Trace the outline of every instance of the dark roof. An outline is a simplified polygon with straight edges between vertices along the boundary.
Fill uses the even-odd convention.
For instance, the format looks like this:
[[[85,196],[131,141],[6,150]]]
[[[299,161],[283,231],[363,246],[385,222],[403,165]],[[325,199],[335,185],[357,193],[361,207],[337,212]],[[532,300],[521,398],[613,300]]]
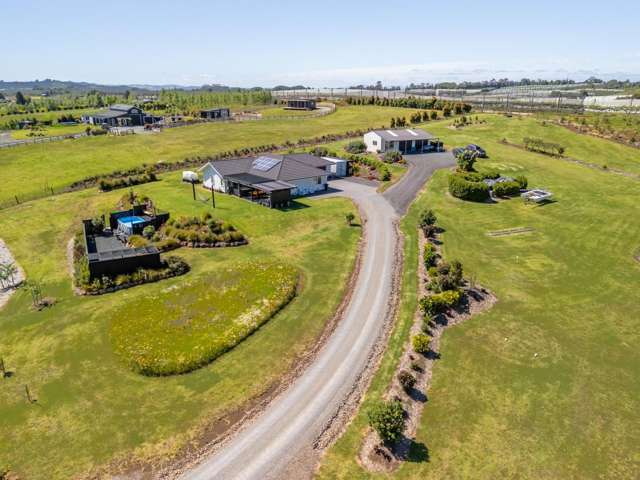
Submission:
[[[216,170],[224,177],[232,176],[237,177],[242,174],[249,174],[265,181],[282,181],[287,182],[326,175],[328,174],[323,168],[319,168],[303,163],[300,158],[296,158],[292,155],[265,155],[265,156],[254,158],[244,158],[224,160],[210,162],[211,166]],[[257,165],[259,168],[260,160],[271,159],[275,160],[271,168],[265,169],[255,168]],[[329,162],[319,158],[323,161],[323,165],[329,164]],[[259,180],[255,180],[250,183],[257,183]]]
[[[373,132],[377,134],[386,141],[395,141],[418,140],[426,140],[435,138],[433,135],[420,129],[390,129],[388,130],[373,130]]]
[[[116,118],[120,117],[127,116],[132,108],[138,108],[131,105],[115,104],[109,107],[109,109],[103,112],[99,112],[93,115],[94,118]]]
[[[119,104],[114,104],[109,107],[110,110],[125,112],[129,111],[133,108],[138,108],[133,105]]]
[[[229,108],[227,107],[219,107],[217,108],[201,109],[200,112],[215,112],[225,110],[227,110],[228,112]]]
[[[324,169],[327,165],[331,165],[333,163],[323,158],[307,153],[296,153],[292,154],[287,154],[283,157],[291,158],[306,165],[318,168]]]

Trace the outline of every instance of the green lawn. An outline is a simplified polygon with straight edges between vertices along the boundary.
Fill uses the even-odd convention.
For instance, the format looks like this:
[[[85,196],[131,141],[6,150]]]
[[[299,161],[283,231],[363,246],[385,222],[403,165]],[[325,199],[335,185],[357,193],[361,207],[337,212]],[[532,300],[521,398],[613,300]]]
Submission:
[[[41,130],[37,131],[43,135],[47,137],[73,134],[85,132],[87,126],[82,124],[77,125],[58,125],[46,127],[46,126]],[[11,137],[16,140],[21,140],[37,138],[28,135],[33,131],[29,129],[23,129],[19,130],[11,130]]]
[[[315,341],[342,298],[344,285],[352,269],[360,228],[346,226],[345,214],[356,209],[345,199],[301,200],[288,211],[271,210],[224,194],[216,195],[215,217],[232,223],[250,239],[250,245],[231,248],[195,249],[182,248],[174,252],[188,261],[193,270],[183,276],[96,297],[79,297],[72,295],[65,257],[66,243],[78,228],[81,218],[110,210],[124,190],[98,194],[94,189],[44,199],[0,212],[0,233],[30,277],[43,283],[43,295],[56,297],[58,304],[42,312],[31,312],[29,294],[21,289],[0,313],[0,355],[14,376],[0,381],[0,466],[7,464],[25,479],[63,479],[82,475],[95,467],[132,454],[146,458],[171,454],[203,428],[245,402],[268,390]],[[247,339],[209,365],[188,374],[169,377],[145,377],[130,370],[114,351],[109,333],[115,312],[191,283],[206,282],[214,289],[220,284],[219,272],[245,261],[283,262],[295,266],[301,274],[300,292],[289,305]],[[170,173],[161,181],[135,188],[137,192],[151,196],[159,208],[169,210],[173,216],[201,214],[212,209],[208,204],[191,200],[191,187],[180,182],[178,173]],[[38,403],[29,405],[24,398],[24,385],[28,385]],[[157,315],[167,315],[161,304],[157,304]]]
[[[399,115],[409,115],[412,110],[387,107],[360,106],[356,107],[341,107],[333,114],[322,117],[299,120],[284,120],[236,122],[225,122],[169,129],[157,134],[137,135],[119,137],[107,136],[86,138],[0,150],[0,182],[4,187],[0,190],[0,204],[12,199],[16,195],[27,198],[39,195],[51,188],[57,189],[88,176],[109,173],[118,169],[125,169],[145,163],[154,164],[160,161],[171,162],[240,148],[269,144],[281,144],[288,140],[295,142],[300,138],[308,138],[330,134],[338,134],[357,129],[376,128],[389,123],[391,117]]]
[[[318,477],[324,479],[388,478],[366,473],[355,460],[366,424],[364,410],[383,392],[393,373],[415,304],[416,238],[412,232],[419,210],[433,207],[445,232],[443,236],[445,257],[461,259],[467,273],[495,293],[500,301],[489,311],[444,333],[441,360],[437,362],[411,461],[403,464],[392,478],[422,479],[463,478],[485,479],[508,478],[557,479],[635,479],[640,467],[638,413],[640,406],[640,353],[638,349],[640,318],[637,290],[640,280],[640,264],[632,257],[640,245],[640,223],[629,221],[640,214],[636,194],[640,185],[636,180],[500,145],[497,140],[547,132],[570,145],[568,154],[591,162],[606,161],[634,170],[640,162],[637,151],[604,141],[576,135],[565,130],[539,126],[535,120],[495,117],[488,124],[455,131],[426,127],[450,143],[476,142],[487,148],[492,159],[481,163],[511,174],[526,174],[531,185],[549,187],[558,201],[544,206],[525,205],[519,198],[492,205],[463,202],[446,194],[447,172],[438,171],[403,223],[403,230],[410,235],[405,252],[409,268],[405,273],[402,309],[390,347],[366,397],[365,404],[347,430],[325,456]],[[531,234],[506,237],[489,237],[486,232],[524,226],[535,229]]]

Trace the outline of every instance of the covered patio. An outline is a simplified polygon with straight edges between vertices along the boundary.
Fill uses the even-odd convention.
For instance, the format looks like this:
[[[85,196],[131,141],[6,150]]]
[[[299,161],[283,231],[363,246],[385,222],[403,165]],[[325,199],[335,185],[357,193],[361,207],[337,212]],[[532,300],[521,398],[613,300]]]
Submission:
[[[278,180],[272,180],[251,174],[242,174],[230,175],[226,177],[227,187],[227,192],[238,197],[272,208],[286,207],[291,199],[291,190],[296,186],[286,182]]]

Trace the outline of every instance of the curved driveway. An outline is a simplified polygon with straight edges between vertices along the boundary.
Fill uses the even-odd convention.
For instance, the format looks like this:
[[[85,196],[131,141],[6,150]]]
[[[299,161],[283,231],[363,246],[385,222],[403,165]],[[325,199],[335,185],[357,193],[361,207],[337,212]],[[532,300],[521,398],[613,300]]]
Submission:
[[[312,364],[284,393],[270,404],[265,411],[201,464],[183,475],[183,479],[200,480],[223,479],[254,479],[277,478],[302,451],[310,448],[346,398],[364,369],[383,326],[392,294],[392,278],[397,241],[394,223],[405,210],[434,169],[451,165],[454,159],[448,154],[431,154],[408,157],[411,167],[403,179],[382,195],[377,194],[374,187],[346,180],[331,181],[333,193],[328,194],[347,196],[357,203],[367,219],[365,224],[366,234],[361,267],[350,302],[340,322]]]

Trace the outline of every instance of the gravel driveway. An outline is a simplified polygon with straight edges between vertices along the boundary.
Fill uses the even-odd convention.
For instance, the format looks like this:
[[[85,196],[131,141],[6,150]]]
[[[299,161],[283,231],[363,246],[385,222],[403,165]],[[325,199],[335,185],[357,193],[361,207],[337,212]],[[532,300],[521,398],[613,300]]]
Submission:
[[[377,193],[375,187],[346,179],[332,181],[330,191],[315,197],[345,196],[353,200],[365,215],[365,240],[360,271],[349,303],[340,322],[311,365],[284,393],[269,404],[264,412],[199,465],[183,474],[182,478],[194,480],[227,479],[273,479],[291,476],[292,464],[294,471],[303,456],[310,450],[325,426],[335,415],[366,367],[384,326],[392,295],[395,254],[398,247],[394,224],[404,212],[434,170],[456,164],[450,153],[407,156],[410,170],[401,180],[382,195]],[[309,476],[307,467],[301,465],[294,476],[300,478]]]

